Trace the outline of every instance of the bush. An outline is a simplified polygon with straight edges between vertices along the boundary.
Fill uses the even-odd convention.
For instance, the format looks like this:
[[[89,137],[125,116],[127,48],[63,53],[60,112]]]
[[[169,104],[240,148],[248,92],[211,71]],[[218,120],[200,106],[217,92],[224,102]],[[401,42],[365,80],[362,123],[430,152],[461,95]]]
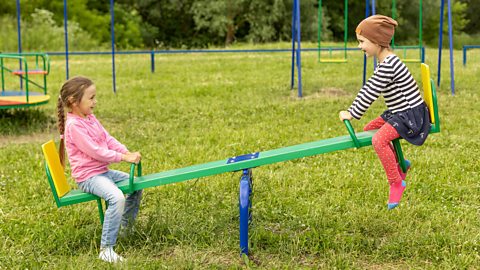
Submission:
[[[65,51],[64,30],[64,25],[58,26],[53,19],[53,13],[47,10],[37,8],[31,16],[31,20],[21,21],[22,49],[25,51]],[[76,22],[68,21],[69,50],[88,50],[97,49],[101,46],[100,42],[91,37],[91,35],[85,31]],[[0,18],[0,51],[14,52],[18,50],[17,32],[16,19],[12,16],[6,15]]]

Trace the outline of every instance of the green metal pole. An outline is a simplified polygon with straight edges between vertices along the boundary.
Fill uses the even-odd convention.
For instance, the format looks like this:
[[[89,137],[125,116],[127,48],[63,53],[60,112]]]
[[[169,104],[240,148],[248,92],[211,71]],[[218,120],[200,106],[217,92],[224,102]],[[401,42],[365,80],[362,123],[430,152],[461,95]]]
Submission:
[[[401,146],[400,141],[397,137],[397,139],[393,140],[393,144],[398,160],[400,166],[403,172],[406,173],[407,170],[406,165],[404,158],[403,152]]]
[[[356,148],[360,148],[360,142],[359,142],[354,130],[349,120],[345,119],[344,122],[347,129],[354,144]]]
[[[2,88],[2,92],[6,91],[5,90],[4,85],[5,85],[4,78],[4,61],[3,57],[0,57],[1,72]]]
[[[422,56],[423,36],[423,29],[422,31],[423,25],[423,1],[421,0],[419,2],[419,58],[421,62]]]
[[[24,62],[25,79],[26,81],[25,87],[26,91],[26,102],[29,103],[29,80],[28,71],[28,67],[26,59],[22,57],[21,60],[25,61]]]
[[[392,17],[395,21],[396,19],[397,14],[396,5],[396,0],[392,0]],[[395,33],[392,37],[392,39],[391,43],[393,50],[395,47],[395,38],[394,40],[395,35]]]
[[[44,83],[44,93],[46,96],[47,92],[47,74],[44,73],[43,75]],[[47,71],[46,66],[46,60],[44,55],[42,55],[43,65],[43,70],[46,71]]]
[[[348,0],[345,0],[344,5],[344,58],[346,61],[347,57],[347,49],[348,31]]]
[[[321,55],[321,44],[322,26],[323,15],[322,4],[322,0],[318,0],[318,61],[320,61]]]

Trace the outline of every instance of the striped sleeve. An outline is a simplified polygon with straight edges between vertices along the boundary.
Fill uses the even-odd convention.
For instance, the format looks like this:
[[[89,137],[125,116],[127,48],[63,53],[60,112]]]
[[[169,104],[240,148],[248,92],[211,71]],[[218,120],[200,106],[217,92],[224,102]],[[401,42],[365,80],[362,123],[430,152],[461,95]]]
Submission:
[[[392,81],[394,74],[394,70],[392,66],[382,62],[382,65],[378,67],[375,73],[371,76],[367,82],[361,89],[354,100],[352,104],[348,110],[353,117],[357,119],[360,119],[371,105],[382,93]]]

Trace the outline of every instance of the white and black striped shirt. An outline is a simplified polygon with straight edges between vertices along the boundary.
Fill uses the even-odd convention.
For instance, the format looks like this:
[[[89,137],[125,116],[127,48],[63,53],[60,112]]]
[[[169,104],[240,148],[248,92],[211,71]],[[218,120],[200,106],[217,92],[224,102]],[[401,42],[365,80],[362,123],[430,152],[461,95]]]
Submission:
[[[390,55],[385,58],[383,62],[379,64],[373,74],[362,88],[351,105],[348,110],[355,119],[360,119],[375,100],[382,94],[389,110],[393,113],[408,110],[420,105],[424,102],[420,93],[416,82],[403,62],[395,55]]]

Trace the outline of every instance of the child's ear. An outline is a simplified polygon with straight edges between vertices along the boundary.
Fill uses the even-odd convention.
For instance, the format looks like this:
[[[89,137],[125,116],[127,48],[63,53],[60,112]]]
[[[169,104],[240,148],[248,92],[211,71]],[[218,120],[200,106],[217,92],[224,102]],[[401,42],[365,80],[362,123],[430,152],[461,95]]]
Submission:
[[[73,106],[74,104],[75,106],[74,98],[75,97],[71,96],[68,98],[68,103]]]

